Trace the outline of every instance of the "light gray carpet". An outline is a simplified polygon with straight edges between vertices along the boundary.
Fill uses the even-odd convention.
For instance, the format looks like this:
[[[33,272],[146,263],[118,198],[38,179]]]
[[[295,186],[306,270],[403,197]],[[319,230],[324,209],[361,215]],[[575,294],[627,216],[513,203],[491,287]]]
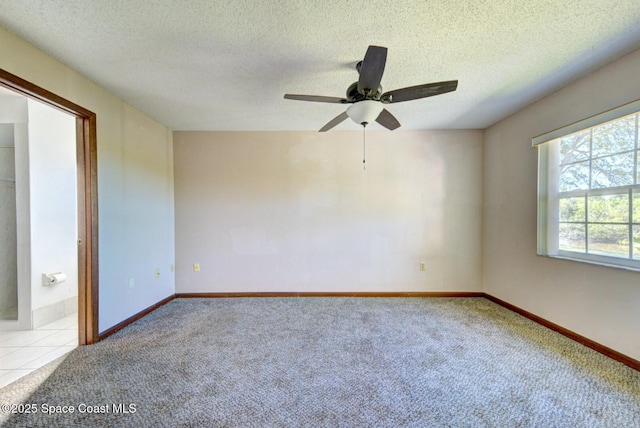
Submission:
[[[97,345],[77,349],[67,357],[1,390],[0,403],[25,403],[74,406],[76,413],[50,416],[39,413],[3,416],[7,426],[235,427],[640,427],[640,373],[597,353],[482,298],[452,299],[395,298],[241,298],[237,299],[177,299]],[[108,405],[110,414],[78,413],[80,404]],[[135,413],[114,414],[112,403],[135,404]],[[30,387],[36,389],[27,397],[19,397]],[[34,386],[50,372],[50,376],[38,387]]]

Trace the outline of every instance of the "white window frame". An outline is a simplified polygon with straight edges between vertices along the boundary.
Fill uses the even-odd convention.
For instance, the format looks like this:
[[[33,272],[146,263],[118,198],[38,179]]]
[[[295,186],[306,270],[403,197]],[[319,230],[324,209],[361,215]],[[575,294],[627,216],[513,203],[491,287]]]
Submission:
[[[538,148],[538,195],[537,250],[538,255],[571,260],[607,266],[640,271],[640,259],[632,259],[631,248],[633,242],[631,234],[634,224],[638,224],[631,216],[633,209],[633,192],[640,193],[640,179],[638,179],[638,151],[640,147],[638,122],[640,118],[640,99],[633,102],[574,123],[533,138],[532,146]],[[567,251],[559,249],[558,235],[560,222],[559,215],[559,196],[557,168],[549,166],[558,164],[557,151],[553,149],[551,144],[546,144],[566,136],[595,127],[632,114],[636,114],[636,127],[634,155],[634,178],[636,184],[625,186],[571,191],[571,195],[581,196],[628,193],[630,199],[628,224],[630,224],[630,258],[614,257],[588,253],[588,234],[585,238],[586,252]],[[588,224],[588,212],[585,212],[585,225]],[[564,192],[565,197],[570,192]],[[592,169],[590,165],[590,174]]]

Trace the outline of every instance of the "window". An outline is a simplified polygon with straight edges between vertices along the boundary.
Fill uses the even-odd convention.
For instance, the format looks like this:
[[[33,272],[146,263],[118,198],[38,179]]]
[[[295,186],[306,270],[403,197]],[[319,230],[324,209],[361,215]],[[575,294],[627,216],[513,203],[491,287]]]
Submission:
[[[640,100],[536,138],[532,142],[539,149],[538,192],[538,254],[622,267],[640,270],[640,147],[639,142]]]

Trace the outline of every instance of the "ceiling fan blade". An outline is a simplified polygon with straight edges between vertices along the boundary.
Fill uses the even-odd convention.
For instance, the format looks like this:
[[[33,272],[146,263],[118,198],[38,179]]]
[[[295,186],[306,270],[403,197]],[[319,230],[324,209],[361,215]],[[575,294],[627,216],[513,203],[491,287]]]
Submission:
[[[360,76],[358,82],[358,92],[366,95],[366,92],[371,92],[375,94],[379,87],[386,63],[387,51],[387,47],[369,46],[366,53],[360,69]]]
[[[283,98],[292,100],[307,101],[329,103],[344,104],[349,102],[345,99],[344,98],[323,96],[309,95],[289,94],[285,94]]]
[[[383,109],[375,121],[377,122],[386,128],[390,130],[394,130],[401,126],[401,125],[398,121],[387,109]]]
[[[330,121],[318,131],[321,132],[325,132],[331,129],[342,122],[348,118],[347,112],[343,112]]]
[[[398,89],[386,92],[381,96],[380,101],[386,104],[389,103],[394,103],[412,100],[434,96],[457,90],[458,80],[453,80],[451,81],[447,81],[420,85]]]

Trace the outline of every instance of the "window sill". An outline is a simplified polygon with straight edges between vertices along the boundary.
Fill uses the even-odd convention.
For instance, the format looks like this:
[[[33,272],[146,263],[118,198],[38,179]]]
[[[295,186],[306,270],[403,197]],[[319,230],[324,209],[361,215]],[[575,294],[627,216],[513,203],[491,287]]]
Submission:
[[[640,272],[640,261],[638,261],[638,267],[628,265],[612,263],[608,263],[604,261],[585,259],[586,258],[573,257],[569,255],[558,255],[540,254],[536,254],[541,257],[577,262],[589,264],[604,267],[623,270],[636,272]]]

